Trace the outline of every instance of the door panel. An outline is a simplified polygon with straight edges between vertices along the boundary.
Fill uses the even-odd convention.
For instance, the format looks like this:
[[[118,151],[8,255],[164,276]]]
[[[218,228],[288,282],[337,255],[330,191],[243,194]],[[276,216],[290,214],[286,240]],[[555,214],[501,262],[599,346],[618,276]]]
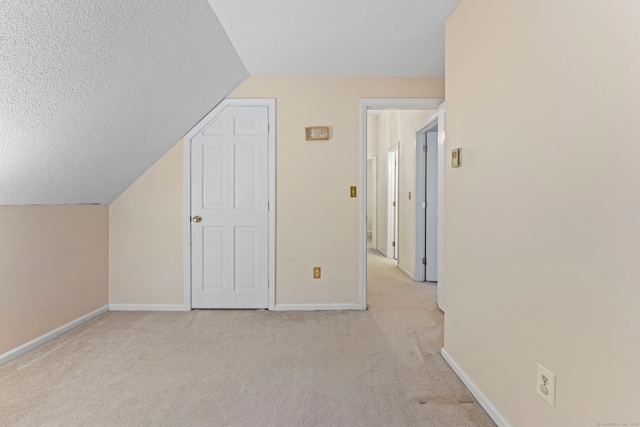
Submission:
[[[256,227],[235,227],[235,290],[255,290],[257,286],[256,280],[257,272],[257,249],[256,245],[257,241],[257,231]]]
[[[252,145],[236,145],[234,162],[235,170],[235,209],[256,209],[256,196],[257,184],[256,180],[257,158],[256,147]]]
[[[202,269],[201,273],[203,277],[202,282],[203,286],[202,290],[215,290],[222,291],[225,280],[224,275],[225,271],[224,267],[225,263],[224,254],[225,239],[224,237],[225,229],[222,227],[207,227],[202,229],[203,238],[202,251],[203,256]]]
[[[266,308],[268,304],[268,148],[268,107],[230,107],[225,108],[202,132],[191,138],[192,166],[192,217],[200,216],[201,222],[191,222],[192,238],[192,308]]]

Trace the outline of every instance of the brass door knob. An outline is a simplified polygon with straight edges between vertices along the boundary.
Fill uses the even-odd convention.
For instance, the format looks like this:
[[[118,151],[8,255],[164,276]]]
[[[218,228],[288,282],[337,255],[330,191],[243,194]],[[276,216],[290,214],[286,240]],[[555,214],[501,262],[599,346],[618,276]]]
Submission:
[[[192,218],[192,221],[197,223],[201,222],[202,218],[199,216],[197,215]]]

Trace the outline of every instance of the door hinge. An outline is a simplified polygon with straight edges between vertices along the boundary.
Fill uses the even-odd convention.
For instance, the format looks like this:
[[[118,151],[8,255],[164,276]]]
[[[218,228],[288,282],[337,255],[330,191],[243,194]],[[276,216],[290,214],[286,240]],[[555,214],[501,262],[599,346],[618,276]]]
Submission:
[[[422,259],[422,263],[423,265],[427,265],[427,260],[424,256]]]
[[[396,206],[396,202],[394,201],[392,204],[393,208],[394,207]]]
[[[427,202],[423,202],[422,204],[422,208],[425,209],[427,208],[428,204]]]
[[[428,150],[428,146],[424,145],[423,148],[423,152],[427,152]]]
[[[268,207],[268,211],[270,211],[270,202],[267,203]]]
[[[392,247],[395,247],[396,246],[396,242],[394,240],[392,243]]]

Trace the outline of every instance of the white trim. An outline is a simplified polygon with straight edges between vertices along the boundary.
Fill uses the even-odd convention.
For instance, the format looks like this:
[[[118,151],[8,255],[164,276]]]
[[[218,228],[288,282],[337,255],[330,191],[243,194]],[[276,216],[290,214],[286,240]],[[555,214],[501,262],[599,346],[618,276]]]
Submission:
[[[345,304],[332,303],[328,304],[275,304],[275,311],[328,311],[351,310],[361,310],[360,304]]]
[[[425,191],[426,174],[424,148],[426,145],[426,134],[438,125],[438,114],[436,113],[427,120],[415,130],[416,137],[415,168],[416,172],[415,177],[415,240],[415,269],[414,276],[416,281],[424,282],[426,278],[425,269],[421,259],[425,257],[425,221],[426,211],[423,207]]]
[[[449,156],[446,149],[446,102],[443,102],[438,109],[438,206],[438,239],[437,243],[438,247],[438,255],[437,266],[438,270],[437,301],[438,306],[444,313],[446,310],[446,285],[445,250],[445,226],[446,222],[445,205],[446,194],[445,191],[445,181],[446,177],[445,170]]]
[[[413,273],[412,273],[407,269],[398,263],[397,268],[410,278],[415,281],[415,277]]]
[[[108,311],[110,306],[106,305],[74,320],[51,331],[20,346],[1,355],[0,356],[0,367],[31,351],[39,347],[71,330],[104,313]]]
[[[408,109],[437,110],[439,105],[445,100],[441,98],[425,99],[390,99],[360,99],[360,127],[359,131],[360,145],[359,153],[360,157],[359,164],[360,178],[359,187],[362,189],[366,188],[367,168],[367,109],[379,110],[390,109]],[[367,270],[367,246],[366,223],[366,196],[360,198],[359,233],[359,304],[360,310],[366,310]]]
[[[373,203],[373,210],[374,211],[370,212],[372,227],[371,233],[372,241],[372,247],[375,248],[377,247],[377,207],[377,156],[373,155],[374,156],[367,156],[367,167],[370,160],[372,163],[372,183],[367,182],[367,186],[372,185]],[[368,197],[368,186],[365,192],[365,197]],[[368,198],[364,201],[368,204]]]
[[[399,197],[399,173],[398,169],[399,153],[399,146],[397,143],[388,150],[387,157],[387,235],[387,246],[386,251],[389,255],[388,258],[398,260],[399,258]],[[395,201],[395,207],[393,204]]]
[[[275,239],[276,215],[276,152],[276,124],[275,117],[276,99],[235,99],[227,98],[220,103],[189,131],[184,137],[184,171],[183,230],[183,286],[184,310],[191,310],[191,229],[190,225],[191,215],[191,147],[190,140],[200,129],[204,125],[228,106],[264,106],[269,108],[268,160],[269,180],[269,271],[268,278],[269,282],[268,303],[268,310],[275,310],[275,267],[276,245]]]
[[[109,304],[109,311],[189,311],[192,309],[190,307],[183,304]]]
[[[497,409],[488,399],[477,386],[444,348],[441,349],[441,354],[444,359],[458,376],[491,418],[499,427],[511,427],[511,425]]]

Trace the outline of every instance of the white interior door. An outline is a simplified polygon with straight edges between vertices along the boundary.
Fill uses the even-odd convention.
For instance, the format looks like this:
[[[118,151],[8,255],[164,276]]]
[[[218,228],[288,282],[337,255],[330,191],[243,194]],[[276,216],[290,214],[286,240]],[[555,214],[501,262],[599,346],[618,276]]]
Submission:
[[[388,241],[388,251],[387,251],[389,258],[396,259],[398,258],[397,250],[398,246],[398,204],[397,200],[398,190],[398,173],[397,168],[398,148],[396,147],[389,151],[389,172],[388,176],[389,188],[388,192],[389,196],[388,207],[389,205],[389,221],[388,232],[389,236]]]
[[[268,132],[269,114],[268,107],[228,106],[208,123],[191,140],[191,233],[192,249],[191,258],[192,308],[268,308],[269,246],[269,224],[268,199],[269,189]]]
[[[426,245],[425,249],[426,259],[426,281],[438,281],[438,275],[437,261],[438,257],[438,242],[437,238],[438,232],[438,183],[438,134],[437,129],[427,132],[426,139],[427,146],[426,157],[426,228]]]

